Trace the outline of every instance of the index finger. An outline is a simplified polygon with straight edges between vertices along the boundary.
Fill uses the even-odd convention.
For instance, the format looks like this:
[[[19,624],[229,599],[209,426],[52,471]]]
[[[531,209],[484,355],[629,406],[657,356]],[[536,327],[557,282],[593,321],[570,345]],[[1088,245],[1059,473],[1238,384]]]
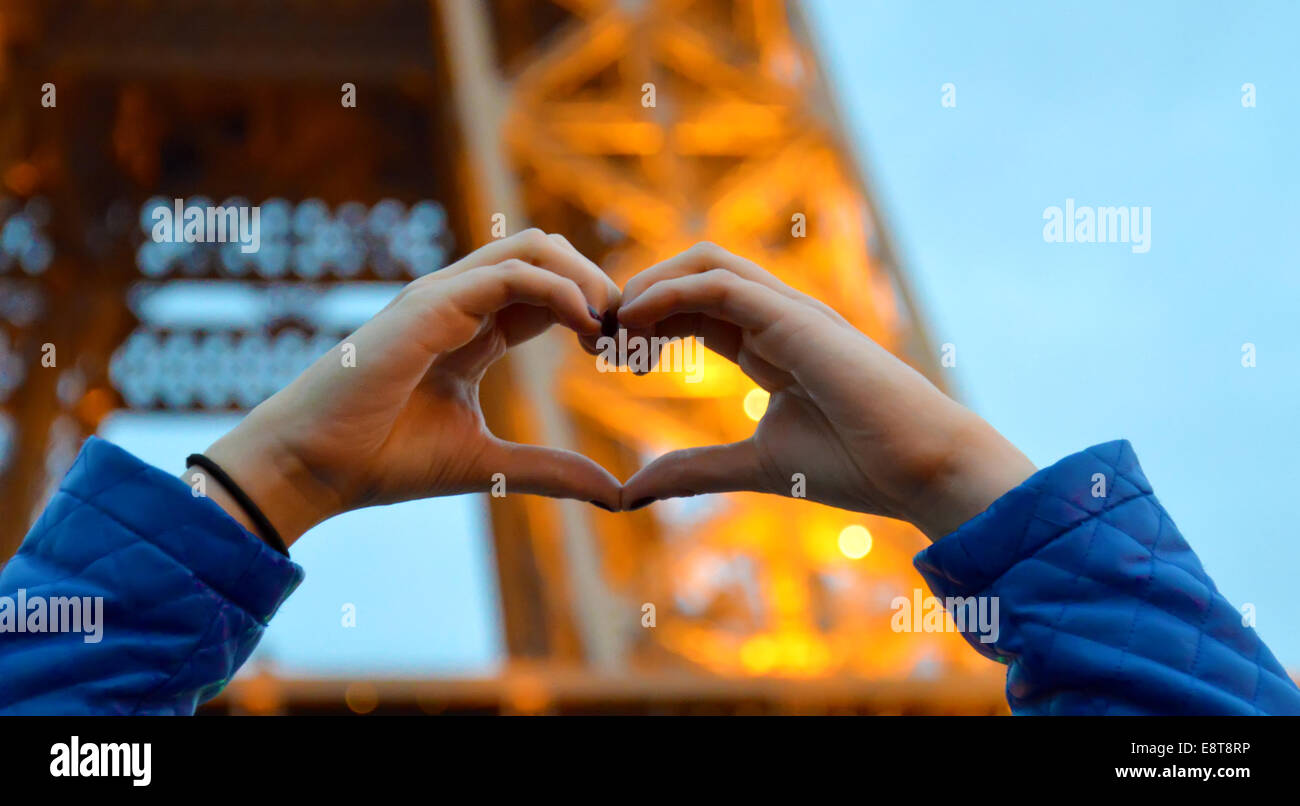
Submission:
[[[707,272],[716,268],[726,269],[744,279],[761,285],[786,297],[814,308],[843,324],[849,324],[839,314],[825,304],[785,283],[766,269],[756,263],[733,253],[712,242],[701,241],[680,253],[648,268],[639,273],[626,283],[623,294],[624,304],[630,303],[656,283],[668,280]]]
[[[608,275],[558,234],[548,234],[537,228],[531,228],[485,245],[434,274],[449,278],[482,267],[496,265],[510,259],[517,259],[568,278],[577,284],[590,304],[599,314],[618,306],[622,296],[618,287]]]

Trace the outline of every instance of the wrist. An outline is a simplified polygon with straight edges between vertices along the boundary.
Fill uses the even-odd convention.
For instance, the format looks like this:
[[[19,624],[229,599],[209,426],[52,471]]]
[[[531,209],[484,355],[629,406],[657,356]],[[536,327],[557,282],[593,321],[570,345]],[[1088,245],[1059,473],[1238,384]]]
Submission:
[[[971,421],[958,430],[952,440],[952,447],[942,472],[937,474],[913,507],[915,516],[910,519],[932,542],[944,537],[987,509],[993,502],[1028,479],[1037,469],[1030,460],[998,432],[980,418],[971,414]]]
[[[246,420],[213,444],[203,453],[226,473],[255,504],[280,535],[286,546],[290,546],[308,529],[343,510],[335,506],[338,497],[317,479],[298,457]],[[204,475],[207,495],[249,531],[265,539],[244,508],[219,481],[196,466],[188,469],[183,477],[192,487],[195,476]]]

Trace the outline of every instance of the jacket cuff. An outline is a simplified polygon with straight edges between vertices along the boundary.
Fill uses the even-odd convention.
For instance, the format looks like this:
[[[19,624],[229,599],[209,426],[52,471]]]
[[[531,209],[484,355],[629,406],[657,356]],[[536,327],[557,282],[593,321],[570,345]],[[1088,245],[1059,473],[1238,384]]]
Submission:
[[[970,596],[982,592],[1014,565],[1027,558],[1061,534],[1092,517],[1152,491],[1128,440],[1115,440],[1086,449],[1041,470],[991,504],[988,509],[916,555],[913,562],[936,596]]]
[[[263,542],[207,497],[197,495],[180,479],[146,463],[113,444],[94,436],[88,439],[60,487],[60,491],[96,509],[172,558],[215,592],[266,624],[303,579],[303,569]]]

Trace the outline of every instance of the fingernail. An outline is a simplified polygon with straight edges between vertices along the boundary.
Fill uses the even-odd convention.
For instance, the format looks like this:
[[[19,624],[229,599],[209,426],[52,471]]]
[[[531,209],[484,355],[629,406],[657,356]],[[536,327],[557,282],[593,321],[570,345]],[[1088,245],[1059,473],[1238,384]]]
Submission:
[[[602,502],[596,500],[592,500],[588,502],[603,510],[610,512],[616,511],[608,505]]]
[[[601,332],[603,336],[612,337],[617,334],[619,324],[618,323],[617,314],[615,310],[611,309],[605,312],[601,324]]]
[[[645,497],[633,502],[627,509],[630,511],[642,508],[652,503],[656,500],[654,497]]]
[[[602,321],[602,316],[594,307],[589,304],[587,307],[590,315],[594,320],[598,321]]]

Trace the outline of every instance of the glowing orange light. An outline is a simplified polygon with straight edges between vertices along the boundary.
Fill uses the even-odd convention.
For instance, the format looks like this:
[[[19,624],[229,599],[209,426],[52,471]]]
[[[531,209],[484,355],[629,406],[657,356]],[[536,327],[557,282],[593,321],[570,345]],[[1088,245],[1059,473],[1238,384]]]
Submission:
[[[750,419],[757,422],[761,419],[767,407],[770,396],[768,392],[759,388],[754,388],[744,397],[743,407],[746,414]]]
[[[510,704],[514,711],[525,714],[533,714],[540,713],[546,708],[550,701],[550,696],[543,681],[534,675],[526,673],[521,673],[512,677],[507,688]]]
[[[764,635],[760,635],[745,641],[740,650],[740,660],[749,673],[763,674],[772,669],[778,658],[778,647],[772,639]]]
[[[840,533],[838,539],[838,545],[842,554],[851,559],[860,559],[865,556],[871,551],[873,540],[869,531],[861,525],[854,524],[845,527]]]
[[[378,706],[378,691],[372,683],[357,681],[349,684],[346,688],[344,698],[349,709],[358,714],[368,714]]]

